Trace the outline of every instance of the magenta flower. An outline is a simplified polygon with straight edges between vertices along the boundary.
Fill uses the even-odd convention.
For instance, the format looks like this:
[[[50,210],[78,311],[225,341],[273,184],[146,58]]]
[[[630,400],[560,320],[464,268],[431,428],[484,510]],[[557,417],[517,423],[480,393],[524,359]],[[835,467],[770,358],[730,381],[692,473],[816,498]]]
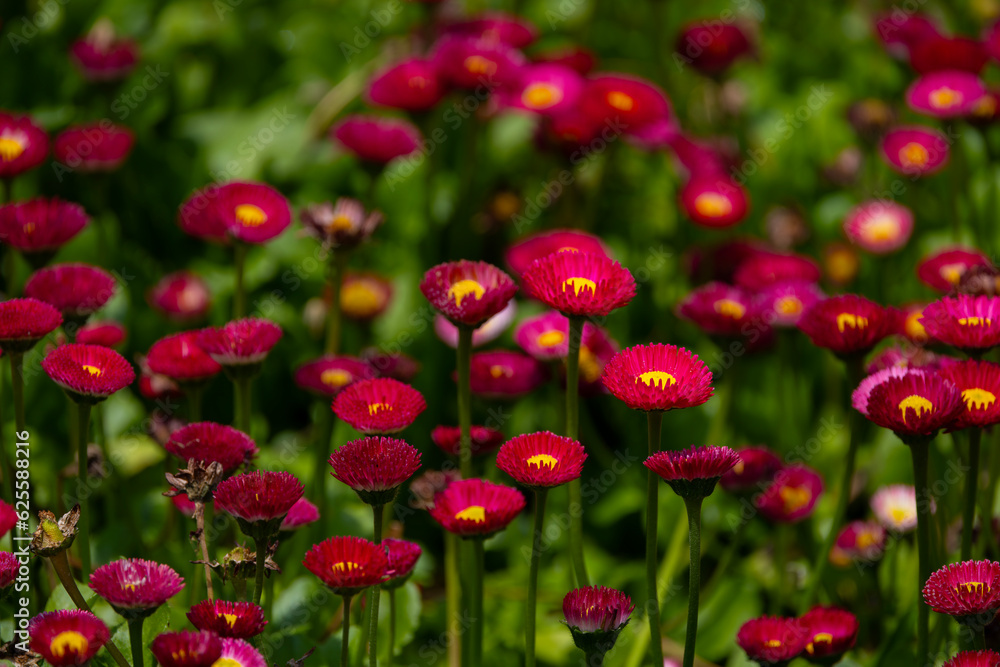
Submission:
[[[432,108],[440,102],[447,90],[433,62],[417,58],[408,58],[376,74],[369,84],[367,95],[368,101],[374,105],[416,112],[425,111]]]
[[[410,123],[400,119],[355,115],[346,118],[332,128],[331,136],[361,160],[377,164],[384,165],[397,158],[407,156],[419,149],[423,139],[418,129]]]
[[[328,461],[334,477],[352,488],[364,502],[377,507],[390,503],[395,497],[400,486],[419,469],[421,456],[417,450],[403,440],[388,437],[374,436],[351,441],[343,445],[331,454]]]
[[[488,263],[461,260],[437,265],[426,272],[420,286],[421,292],[434,308],[456,324],[477,327],[506,307],[518,288],[509,276],[498,268]]]
[[[208,328],[201,331],[198,337],[198,343],[212,359],[224,367],[242,367],[258,365],[264,361],[270,351],[282,336],[282,330],[277,324],[262,318],[249,317],[229,322],[221,328]]]
[[[914,82],[906,92],[906,100],[909,107],[918,113],[939,118],[955,118],[969,115],[987,92],[985,86],[976,74],[959,70],[939,70],[925,74]]]
[[[931,128],[916,126],[908,126],[894,129],[887,133],[881,143],[882,157],[891,168],[905,175],[919,176],[932,174],[940,170],[947,162],[950,150],[948,139],[943,133]]]
[[[122,559],[97,568],[90,576],[89,584],[91,589],[105,600],[121,615],[127,619],[142,618],[151,614],[171,597],[177,594],[184,586],[184,580],[169,566],[142,559]]]

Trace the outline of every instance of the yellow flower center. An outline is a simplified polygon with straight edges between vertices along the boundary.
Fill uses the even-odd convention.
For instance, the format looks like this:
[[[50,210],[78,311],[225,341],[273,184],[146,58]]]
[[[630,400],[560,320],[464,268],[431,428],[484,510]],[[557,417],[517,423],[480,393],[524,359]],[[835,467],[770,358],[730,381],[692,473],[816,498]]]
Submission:
[[[570,277],[563,281],[562,285],[562,289],[565,293],[568,287],[572,287],[575,296],[579,296],[580,292],[584,290],[588,290],[596,294],[596,285],[595,281],[581,277]]]
[[[53,655],[60,658],[64,657],[68,654],[73,655],[82,655],[86,653],[89,647],[89,640],[82,634],[75,631],[63,631],[58,634],[51,640],[50,649]]]
[[[334,573],[343,574],[347,573],[348,574],[357,570],[361,567],[358,563],[350,561],[342,561],[333,564],[331,568]]]
[[[502,377],[513,377],[513,370],[511,367],[497,364],[490,367],[489,372],[494,379],[498,379]]]
[[[456,307],[460,307],[463,299],[469,295],[473,295],[475,300],[481,300],[485,293],[485,287],[474,279],[463,279],[454,283],[449,287],[448,294],[450,298],[454,298]]]
[[[803,309],[803,305],[800,299],[794,296],[789,295],[779,298],[775,303],[775,310],[780,314],[787,316],[798,315]]]
[[[902,525],[913,520],[915,513],[914,511],[908,508],[900,506],[892,508],[889,513],[893,521],[898,525]]]
[[[467,57],[463,62],[465,69],[470,73],[476,75],[481,75],[489,76],[494,74],[497,70],[497,64],[493,61],[480,55],[473,55]]]
[[[329,226],[331,231],[344,231],[352,229],[353,226],[351,217],[345,214],[341,214],[334,217]]]
[[[939,273],[946,281],[953,285],[958,284],[967,267],[961,263],[944,265],[940,268]]]
[[[522,101],[525,106],[534,109],[546,109],[560,102],[563,98],[563,93],[561,89],[546,83],[533,83],[526,87],[522,94]]]
[[[383,302],[381,292],[373,288],[367,281],[359,280],[351,280],[345,282],[341,287],[341,305],[345,315],[356,317],[369,317],[377,313]]]
[[[676,378],[669,373],[662,371],[647,371],[635,377],[636,384],[641,381],[646,385],[655,388],[662,388],[664,389],[677,383]]]
[[[374,416],[378,414],[388,412],[393,410],[392,406],[390,404],[382,402],[383,403],[373,403],[368,405],[368,411],[370,416]]]
[[[922,311],[914,311],[907,316],[905,320],[904,327],[907,334],[910,338],[917,339],[922,339],[927,337],[927,332],[921,322],[922,315]]]
[[[225,614],[225,613],[221,615],[222,617],[230,628],[233,628],[239,616],[235,614]]]
[[[21,230],[26,234],[29,235],[32,235],[36,228],[36,223],[32,221],[24,223]]]
[[[562,343],[566,337],[564,333],[557,330],[544,332],[537,337],[537,343],[541,346],[547,348],[554,347]]]
[[[535,466],[539,468],[546,467],[552,470],[558,465],[558,459],[548,454],[538,454],[528,458],[526,462],[529,465]]]
[[[407,84],[410,88],[414,89],[418,89],[422,90],[428,86],[430,82],[427,78],[420,76],[413,76],[408,79]]]
[[[26,144],[17,139],[8,136],[0,137],[0,161],[6,162],[10,162],[22,155],[26,148]]]
[[[733,208],[732,201],[720,193],[714,192],[703,192],[696,197],[693,204],[694,208],[700,215],[713,218],[728,215],[732,212]]]
[[[922,416],[924,412],[932,413],[934,409],[933,404],[927,398],[914,394],[903,399],[897,406],[901,411],[904,424],[906,421],[907,410],[912,409],[918,418]]]
[[[632,97],[625,93],[620,91],[610,91],[606,97],[607,103],[612,107],[620,111],[629,112],[635,107],[635,101]]]
[[[928,99],[931,106],[936,109],[943,110],[951,108],[960,105],[963,101],[964,97],[960,91],[944,86],[931,92]]]
[[[322,372],[320,376],[321,383],[334,388],[338,388],[346,385],[352,380],[352,375],[347,371],[340,369],[327,369]]]
[[[955,587],[955,591],[960,593],[964,591],[964,592],[972,594],[973,593],[987,593],[991,592],[991,587],[988,583],[975,581],[971,582],[965,582],[960,584]]]
[[[836,321],[839,332],[843,333],[847,327],[860,330],[866,328],[868,325],[868,318],[851,313],[839,313]]]
[[[585,382],[592,383],[596,382],[602,377],[603,369],[598,358],[590,349],[585,346],[581,346],[579,364],[580,376]]]
[[[893,216],[885,214],[879,215],[867,221],[863,228],[862,233],[866,240],[873,242],[882,242],[891,240],[895,238],[899,235],[900,229],[898,220]]]
[[[796,486],[784,486],[780,489],[779,494],[786,512],[791,513],[795,512],[807,506],[812,498],[812,493],[808,488]]]
[[[782,647],[783,643],[780,639],[767,639],[764,643],[767,648],[778,648]]]
[[[968,411],[979,410],[983,410],[996,403],[996,396],[992,393],[986,390],[979,388],[971,388],[962,391],[962,398],[966,402]]]
[[[260,207],[250,204],[241,204],[235,207],[235,215],[240,224],[246,227],[258,227],[264,224],[267,220],[267,215]]]
[[[991,319],[977,316],[966,317],[958,318],[958,323],[963,326],[991,326]]]
[[[579,253],[580,249],[576,247],[568,246],[564,246],[555,251],[558,253],[567,252],[572,253]]]
[[[877,536],[868,530],[864,530],[859,532],[856,538],[856,545],[859,550],[864,551],[878,544]]]
[[[919,168],[926,166],[930,158],[928,151],[924,146],[916,142],[909,142],[900,149],[898,155],[899,160],[904,168],[914,167]]]
[[[84,364],[86,365],[82,365],[82,369],[86,371],[93,377],[99,377],[101,374],[101,369],[98,367],[92,365],[88,365]]]
[[[472,521],[476,523],[484,523],[486,515],[485,507],[478,505],[472,505],[455,514],[455,519],[458,520]]]
[[[807,652],[811,655],[813,655],[815,650],[815,644],[825,644],[829,645],[832,644],[833,636],[829,633],[821,632],[815,634],[811,642],[806,647]]]
[[[211,667],[244,667],[241,663],[236,660],[232,658],[226,657],[221,657],[213,663]]]
[[[740,319],[746,314],[746,308],[739,302],[729,299],[719,299],[713,305],[714,309],[718,314],[736,319]]]

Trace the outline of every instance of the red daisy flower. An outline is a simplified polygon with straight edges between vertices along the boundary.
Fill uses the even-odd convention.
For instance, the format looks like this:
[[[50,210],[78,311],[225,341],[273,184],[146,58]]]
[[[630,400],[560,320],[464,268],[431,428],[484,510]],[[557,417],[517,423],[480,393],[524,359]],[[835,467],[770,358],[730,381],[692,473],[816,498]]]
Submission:
[[[960,620],[964,617],[995,613],[1000,607],[1000,564],[987,560],[980,560],[948,564],[930,575],[923,588],[923,599],[935,612],[956,617]]]
[[[432,518],[448,531],[464,538],[485,538],[503,529],[519,514],[526,504],[523,495],[515,489],[480,479],[456,480],[434,497],[434,504],[429,510]]]
[[[678,305],[677,312],[679,316],[692,322],[707,334],[712,335],[736,337],[743,335],[749,326],[761,319],[749,293],[741,288],[727,285],[720,282],[711,282],[691,291]]]
[[[147,616],[184,588],[184,581],[170,566],[143,559],[120,559],[97,568],[90,576],[89,585],[94,592],[105,600],[121,615],[127,619]]]
[[[62,317],[57,309],[46,303],[32,298],[19,298],[0,302],[0,347],[9,352],[24,352],[32,348],[37,342],[56,329],[62,322]]]
[[[799,281],[792,281],[774,284],[768,287],[754,297],[754,306],[772,326],[796,327],[803,313],[825,297],[823,293],[815,283]]]
[[[689,449],[677,451],[673,450],[657,452],[644,461],[644,466],[660,477],[671,486],[675,493],[684,498],[703,498],[711,495],[722,476],[740,462],[740,457],[735,451],[727,447],[708,446],[698,447],[693,446]]]
[[[351,487],[364,502],[376,506],[381,506],[391,502],[395,497],[400,486],[420,468],[421,454],[404,440],[379,436],[350,441],[340,447],[330,455],[328,462],[332,469],[332,476]]]
[[[42,366],[51,379],[77,401],[97,402],[130,385],[135,379],[135,372],[127,360],[114,350],[101,346],[77,344],[68,344],[56,348],[43,359]]]
[[[690,135],[681,132],[670,139],[669,145],[680,171],[685,172],[693,180],[700,180],[710,177],[725,177],[724,184],[729,181],[728,174],[731,166],[735,166],[735,162],[729,153],[723,151],[717,142],[704,141],[696,139]],[[712,213],[712,209],[707,209],[705,213]],[[706,200],[706,205],[712,200]]]
[[[940,70],[923,75],[910,86],[906,94],[907,105],[918,113],[938,118],[951,118],[968,116],[987,93],[986,87],[976,74],[958,70]]]
[[[587,455],[582,445],[576,440],[546,431],[519,435],[506,442],[499,450],[496,461],[497,468],[505,472],[520,484],[532,488],[548,488],[558,486],[580,477]]]
[[[482,13],[470,19],[460,20],[449,24],[444,27],[445,34],[456,34],[494,42],[502,43],[515,48],[522,48],[528,46],[536,39],[538,31],[532,24],[515,15],[494,11]]]
[[[47,262],[61,246],[67,243],[85,228],[89,222],[89,218],[82,206],[56,198],[37,198],[31,200],[12,203],[0,207],[0,239],[21,251],[35,267],[40,266]]]
[[[53,152],[57,161],[73,170],[77,170],[83,173],[106,172],[116,170],[124,161],[131,151],[134,143],[134,134],[128,127],[115,125],[106,119],[96,123],[71,127],[59,134],[54,141]]]
[[[390,589],[402,586],[412,573],[422,553],[421,547],[415,543],[406,540],[387,538],[381,543],[386,552],[388,563],[386,571],[386,580],[382,588]]]
[[[222,653],[222,640],[214,632],[204,631],[179,631],[159,634],[148,646],[161,667],[210,667],[220,660]]]
[[[220,372],[223,368],[199,346],[200,331],[189,331],[170,335],[155,342],[150,348],[146,360],[151,371],[182,383],[200,383],[205,382]]]
[[[361,358],[369,367],[372,373],[379,377],[389,377],[404,382],[410,383],[420,369],[420,363],[408,355],[401,353],[390,353],[381,348],[369,347],[361,351]]]
[[[0,539],[13,529],[18,521],[18,515],[13,506],[0,499]]]
[[[231,321],[222,327],[206,328],[199,333],[198,344],[211,358],[224,367],[257,365],[263,362],[272,348],[282,337],[281,327],[269,320],[253,317]]]
[[[76,336],[75,342],[82,344],[96,345],[113,348],[120,346],[125,340],[128,332],[121,323],[110,321],[88,323],[79,329]]]
[[[568,316],[603,316],[628,304],[636,294],[635,281],[630,272],[620,264],[604,255],[576,252],[557,252],[536,260],[521,276],[526,291],[529,295]]]
[[[474,327],[478,326],[501,311],[517,291],[517,287],[508,275],[493,265],[483,262],[462,260],[437,265],[426,272],[420,286],[421,292],[434,308],[455,323]]]
[[[613,395],[631,408],[646,411],[663,411],[672,409],[692,407],[705,403],[712,395],[712,375],[707,366],[694,354],[684,348],[663,344],[635,345],[616,354],[605,367],[603,378],[604,384]]]
[[[178,223],[182,230],[191,235],[208,240],[225,242],[232,238],[245,243],[262,244],[279,235],[291,223],[291,210],[285,197],[269,185],[253,182],[232,182],[220,185],[214,184],[195,192],[181,205],[178,215]]]
[[[165,446],[166,450],[184,462],[194,460],[209,464],[217,462],[222,466],[224,472],[229,473],[252,459],[257,453],[257,448],[254,442],[248,435],[229,426],[211,422],[199,422],[188,424],[173,432]]]
[[[257,604],[241,601],[233,602],[221,600],[206,600],[192,606],[186,617],[198,630],[214,632],[221,637],[247,639],[262,633],[267,623],[264,617],[263,609]]]
[[[473,424],[470,429],[471,443],[471,452],[473,456],[483,456],[492,452],[501,446],[505,439],[503,433],[498,430]],[[460,441],[461,429],[457,426],[447,426],[439,425],[432,430],[431,435],[432,441],[446,453],[458,457],[460,453]]]
[[[568,355],[568,345],[569,323],[568,318],[556,311],[549,311],[529,318],[519,324],[514,333],[514,339],[518,346],[531,356],[541,361],[547,361],[564,358]],[[593,327],[589,322],[584,324],[585,329]]]
[[[38,270],[29,278],[24,287],[24,296],[47,302],[61,311],[65,320],[80,323],[93,313],[105,305],[115,292],[116,282],[114,277],[100,268],[84,264],[67,263],[55,265]]]
[[[514,85],[526,60],[519,51],[498,41],[459,35],[451,35],[439,39],[431,56],[431,60],[441,76],[448,84],[461,89],[477,89],[483,87],[489,90],[497,85],[506,86]]]
[[[943,292],[948,292],[958,285],[965,272],[975,266],[991,267],[990,260],[976,249],[953,248],[940,251],[924,258],[917,267],[917,275],[921,282],[936,290]]]
[[[666,96],[660,88],[648,81],[637,77],[613,73],[604,73],[592,77],[588,80],[580,100],[580,109],[587,116],[599,122],[605,122],[618,119],[632,130],[653,122],[671,116],[670,104]]]
[[[361,322],[369,322],[382,314],[389,305],[392,295],[392,283],[387,279],[377,274],[369,272],[349,272],[343,278],[340,288],[340,303],[342,311],[344,317]]]
[[[479,347],[494,340],[503,334],[511,324],[517,312],[516,302],[511,300],[500,312],[488,319],[473,331],[472,340],[472,347]],[[459,331],[457,326],[441,314],[437,314],[434,319],[434,330],[439,339],[450,347],[457,348],[459,339]]]
[[[913,69],[920,74],[942,71],[959,71],[979,74],[989,59],[989,53],[985,44],[977,39],[962,36],[948,37],[938,34],[927,34],[923,38],[912,41],[909,46],[910,64]]]
[[[749,209],[749,196],[745,188],[732,180],[727,174],[705,174],[693,175],[679,192],[680,207],[693,222],[699,225],[712,228],[728,227],[740,223],[746,216]]]
[[[319,395],[329,397],[335,396],[348,386],[362,379],[370,379],[373,374],[372,369],[363,361],[357,358],[348,356],[325,356],[306,363],[296,369],[294,377],[295,383],[301,388]]]
[[[418,58],[408,58],[376,74],[368,84],[367,99],[372,105],[399,109],[409,111],[425,111],[437,105],[448,90],[439,75],[438,69],[433,62]]]
[[[784,664],[798,656],[804,651],[811,638],[807,630],[799,619],[772,617],[765,616],[749,620],[741,626],[736,639],[738,645],[742,648],[749,658],[763,665],[774,664]]]
[[[470,387],[473,394],[487,398],[512,399],[531,392],[543,384],[547,376],[546,369],[540,362],[522,353],[503,350],[476,352],[471,356],[470,373]]]
[[[936,374],[912,371],[901,377],[890,377],[872,389],[868,400],[866,417],[878,425],[893,431],[901,438],[933,436],[937,431],[953,422],[966,409],[959,389],[950,381]]]
[[[318,520],[320,516],[318,507],[303,496],[291,508],[279,527],[280,531],[291,531],[314,522]]]
[[[617,633],[627,624],[634,609],[634,605],[629,596],[617,590],[601,586],[588,586],[575,589],[566,594],[563,601],[563,611],[566,623],[574,633]]]
[[[199,276],[187,271],[179,271],[164,276],[147,292],[147,303],[170,319],[182,322],[200,319],[206,315],[211,306],[211,295],[205,282]]]
[[[353,596],[366,588],[380,584],[386,576],[389,564],[385,548],[365,539],[356,537],[331,537],[311,547],[303,561],[304,566],[336,594],[343,596]]]
[[[886,529],[891,530],[898,534],[906,533],[917,527],[917,506],[915,489],[912,485],[898,484],[881,487],[871,498],[871,507],[877,519]]]
[[[914,223],[913,213],[907,207],[891,202],[885,202],[881,200],[872,200],[858,205],[848,212],[843,224],[843,230],[849,241],[869,252],[880,255],[890,253],[904,247],[912,234]]]
[[[862,414],[867,416],[869,400],[873,389],[890,378],[900,378],[912,373],[923,373],[918,369],[912,369],[907,367],[891,366],[891,367],[872,373],[863,379],[858,386],[852,393],[851,400],[852,406]]]
[[[814,470],[803,465],[793,465],[784,468],[776,474],[771,484],[760,494],[754,497],[754,504],[766,518],[779,523],[794,523],[811,515],[818,499],[824,489],[822,477]]]
[[[258,650],[252,645],[243,639],[231,638],[223,638],[222,643],[222,649],[221,656],[216,664],[223,663],[218,667],[268,667],[268,663]]]
[[[49,140],[47,134],[29,116],[15,116],[0,110],[0,179],[9,179],[36,167],[44,161],[49,151]]]
[[[954,384],[960,392],[964,407],[950,427],[953,430],[971,427],[983,428],[1000,423],[1000,404],[997,399],[1000,395],[1000,365],[986,361],[967,360],[943,366],[939,371],[940,375]]]
[[[942,35],[934,21],[926,15],[908,12],[891,12],[879,16],[875,22],[875,33],[893,56],[900,59],[906,59],[911,49],[919,43]]]
[[[53,667],[62,667],[87,664],[110,639],[110,633],[103,621],[89,611],[75,610],[46,611],[32,618],[28,628],[31,650],[44,658],[47,663]]]
[[[748,36],[738,25],[726,23],[715,24],[702,21],[687,25],[680,32],[675,50],[682,60],[707,75],[715,75],[729,68],[736,59],[753,52],[753,46]]]
[[[752,254],[741,263],[734,273],[734,280],[737,286],[753,291],[759,291],[781,282],[796,281],[814,283],[820,279],[821,273],[819,266],[813,259],[799,255],[760,251]]]
[[[927,305],[923,310],[921,322],[930,337],[943,343],[948,344],[965,351],[979,354],[1000,344],[1000,297],[976,296],[965,294],[959,294],[954,297],[945,297]]]
[[[558,229],[540,233],[526,237],[510,246],[505,255],[506,262],[516,276],[520,277],[536,260],[554,253],[563,252],[608,255],[608,250],[599,237],[583,231],[564,229]]]
[[[334,399],[332,407],[335,414],[358,431],[365,434],[387,434],[399,432],[412,424],[415,419],[427,406],[423,396],[409,385],[390,378],[377,378],[357,382],[349,386]]]
[[[402,119],[360,115],[353,115],[346,118],[332,128],[330,135],[361,160],[381,165],[385,165],[397,158],[407,156],[419,150],[423,138],[416,126]]]
[[[20,566],[17,556],[10,552],[0,551],[0,599],[3,599],[9,592],[7,589],[13,585],[18,575]],[[0,537],[4,534],[0,532]]]
[[[267,471],[256,471],[231,477],[220,483],[214,494],[214,501],[217,508],[237,518],[243,532],[257,539],[274,532],[291,509],[303,494],[304,488],[300,481],[293,475],[287,472]]]
[[[384,220],[383,215],[378,211],[366,212],[362,203],[354,199],[341,197],[335,203],[325,202],[306,206],[300,214],[300,218],[308,231],[325,244],[332,248],[353,248],[370,238]]]
[[[804,313],[798,324],[799,329],[809,337],[814,345],[828,349],[840,356],[847,356],[867,353],[876,344],[891,333],[894,319],[892,312],[861,296],[848,294],[835,296],[820,301]]]
[[[859,561],[871,563],[881,559],[885,548],[886,534],[883,526],[875,520],[867,521],[852,521],[845,526],[838,535],[829,555],[829,561],[840,567],[847,567],[854,561]]]
[[[521,72],[517,84],[503,94],[502,105],[533,112],[547,116],[556,116],[575,109],[585,85],[584,80],[577,72],[565,66],[556,64],[538,64],[526,66]]]
[[[739,461],[728,471],[723,474],[720,483],[723,489],[730,492],[738,493],[754,491],[771,482],[776,474],[784,467],[782,462],[778,455],[766,447],[747,447],[737,450]]]
[[[798,620],[806,629],[809,640],[805,647],[806,655],[810,660],[836,658],[855,646],[859,625],[855,615],[845,610],[834,607],[822,607],[816,606]]]
[[[1000,654],[990,650],[982,650],[978,651],[965,651],[959,653],[949,660],[944,663],[942,667],[996,667],[1000,666]]]
[[[112,81],[124,78],[133,70],[139,58],[139,48],[132,39],[118,38],[113,25],[108,20],[99,20],[85,37],[74,42],[70,49],[70,54],[74,63],[86,79],[93,82],[101,82]]]
[[[950,151],[947,137],[938,130],[926,127],[908,126],[891,130],[883,137],[880,147],[883,159],[891,168],[905,175],[917,176],[933,174],[941,169],[947,163]]]

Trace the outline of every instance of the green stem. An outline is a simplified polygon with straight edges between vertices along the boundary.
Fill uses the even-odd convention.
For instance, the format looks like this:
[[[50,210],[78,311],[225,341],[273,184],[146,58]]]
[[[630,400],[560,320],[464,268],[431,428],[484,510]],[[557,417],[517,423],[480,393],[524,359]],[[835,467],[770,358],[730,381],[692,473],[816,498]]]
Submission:
[[[202,402],[204,391],[204,386],[199,383],[197,384],[192,384],[186,387],[188,399],[188,416],[191,423],[202,421]]]
[[[86,611],[92,611],[83,597],[71,573],[66,551],[62,551],[48,558],[52,565],[62,586],[78,609]],[[129,667],[127,660],[113,641],[108,641],[104,647],[112,656],[119,667]]]
[[[313,497],[320,507],[325,507],[327,503],[326,486],[330,468],[328,463],[335,419],[328,402],[324,401],[319,404],[320,417],[315,426],[317,438],[313,445],[316,453],[313,482]],[[326,527],[325,512],[320,512],[320,517],[316,525],[317,541],[321,541],[327,536]]]
[[[468,479],[473,477],[471,446],[471,398],[470,373],[473,328],[466,325],[458,325],[459,334],[457,352],[458,413],[460,429],[460,471],[463,478]]]
[[[917,502],[917,534],[919,573],[918,578],[918,625],[917,629],[918,643],[918,656],[927,656],[929,648],[929,608],[923,599],[922,592],[923,584],[930,575],[930,499],[922,496],[928,492],[928,474],[929,442],[919,442],[909,443],[912,458]]]
[[[388,590],[389,600],[389,622],[388,649],[388,664],[391,666],[394,660],[396,629],[396,619],[397,615],[396,598],[396,588],[392,588]]]
[[[566,436],[574,440],[579,440],[579,356],[584,320],[581,316],[569,316],[569,331],[568,350],[566,362]],[[577,586],[582,587],[589,585],[583,547],[583,534],[582,517],[583,513],[581,479],[577,478],[568,483],[570,519],[569,542],[570,554]]]
[[[350,615],[350,611],[352,596],[343,596],[343,610],[342,633],[341,662],[340,663],[341,667],[346,667],[350,664],[349,645]]]
[[[244,280],[245,263],[248,246],[241,242],[237,241],[234,245],[235,283],[233,306],[234,319],[239,319],[245,316],[246,310],[246,294]]]
[[[369,652],[370,667],[377,667],[377,647],[379,611],[379,606],[381,594],[381,585],[377,584],[371,588],[370,598],[371,622]],[[381,544],[382,540],[384,505],[373,505],[374,543]]]
[[[144,662],[143,649],[142,629],[144,618],[140,618],[127,620],[129,633],[133,663],[133,667],[143,667]]]
[[[262,596],[264,575],[265,571],[268,546],[268,537],[261,540],[255,539],[256,560],[254,598],[253,602],[259,606]]]
[[[973,427],[969,432],[969,473],[966,478],[966,491],[965,504],[963,510],[963,518],[961,540],[961,561],[971,560],[972,548],[972,537],[977,497],[980,462],[981,439],[982,433],[981,429]]]
[[[250,435],[251,415],[251,381],[247,378],[236,378],[233,380],[234,392],[234,428]]]
[[[209,554],[207,540],[208,539],[205,530],[205,522],[204,518],[205,506],[205,502],[197,502],[195,506],[194,516],[196,521],[196,526],[199,536],[199,542],[205,575],[207,596],[209,601],[214,600],[214,595]]]
[[[343,250],[334,250],[329,263],[328,284],[331,294],[331,303],[328,311],[327,322],[327,333],[325,349],[325,353],[329,355],[337,355],[340,349],[342,324],[341,287],[349,253]]]
[[[544,488],[538,488],[535,492],[535,507],[528,581],[526,618],[525,629],[526,667],[535,667],[537,593],[538,577],[541,555],[539,547],[543,534],[545,508],[548,490]]]
[[[605,652],[594,651],[585,654],[585,665],[588,667],[603,667],[604,663]]]
[[[483,615],[484,558],[484,538],[476,538],[472,540],[473,566],[474,581],[470,593],[470,640],[469,661],[470,667],[480,667],[482,663],[483,633],[484,622]]]
[[[454,533],[446,532],[444,537],[445,557],[445,584],[448,642],[448,664],[454,666],[459,664],[462,653],[462,643],[459,622],[461,602],[460,598],[461,588],[458,552],[459,544],[459,539]]]
[[[23,366],[23,353],[17,352],[11,352],[10,357],[13,401],[14,405],[15,427],[17,432],[21,432],[26,430],[23,392],[24,387]]]
[[[690,557],[689,592],[687,625],[683,661],[683,667],[693,667],[698,624],[699,597],[700,593],[701,525],[701,510],[703,498],[698,497],[684,499],[688,517]]]
[[[91,570],[90,535],[91,528],[87,464],[87,450],[89,439],[89,420],[91,408],[90,403],[76,403],[77,418],[78,476],[78,499],[81,505],[80,528],[78,536],[82,574],[83,578],[89,578]]]
[[[650,631],[653,665],[663,665],[663,655],[657,585],[657,569],[658,559],[657,555],[658,533],[658,476],[651,470],[647,469],[646,541],[646,582],[647,590],[646,609]],[[650,410],[647,414],[648,438],[648,452],[651,457],[659,451],[663,412]]]

